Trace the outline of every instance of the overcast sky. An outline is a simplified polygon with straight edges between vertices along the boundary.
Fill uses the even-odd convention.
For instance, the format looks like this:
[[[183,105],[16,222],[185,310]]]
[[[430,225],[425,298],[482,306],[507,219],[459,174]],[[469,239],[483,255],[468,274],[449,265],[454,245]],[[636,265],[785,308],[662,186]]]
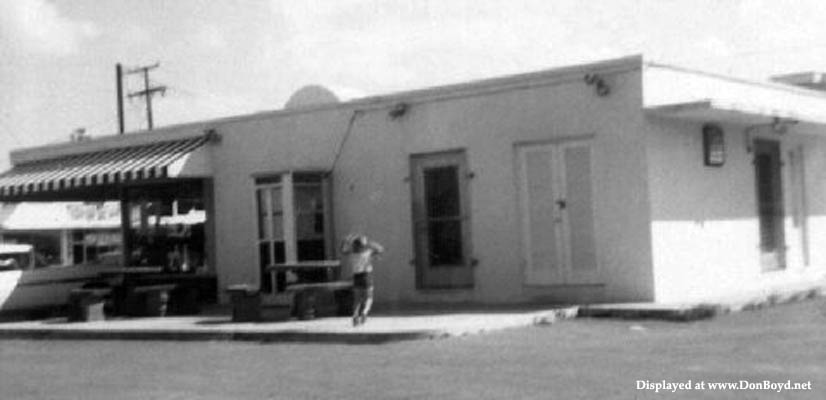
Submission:
[[[345,98],[479,79],[640,53],[658,61],[760,79],[771,74],[809,70],[826,71],[826,4],[820,0],[611,0],[599,1],[523,0],[107,0],[0,0],[0,168],[7,168],[9,149],[68,140],[70,132],[83,126],[93,137],[114,134],[117,128],[114,66],[118,61],[129,67],[160,62],[162,66],[151,73],[152,82],[170,87],[166,95],[154,102],[155,126],[280,108],[292,92],[309,83],[323,84]],[[146,128],[142,101],[126,102],[128,131]],[[126,91],[142,89],[137,75],[126,80]]]

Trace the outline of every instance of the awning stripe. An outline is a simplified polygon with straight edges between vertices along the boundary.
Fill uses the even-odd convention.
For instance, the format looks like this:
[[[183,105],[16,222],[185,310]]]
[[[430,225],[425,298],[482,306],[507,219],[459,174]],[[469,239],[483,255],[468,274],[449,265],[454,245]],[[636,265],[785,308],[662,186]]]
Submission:
[[[50,159],[33,161],[16,165],[10,170],[0,175],[0,195],[6,196],[45,191],[55,191],[77,187],[110,184],[117,182],[131,180],[161,178],[166,176],[167,167],[171,164],[202,146],[206,141],[205,136],[188,139],[162,142],[145,145],[111,149]]]

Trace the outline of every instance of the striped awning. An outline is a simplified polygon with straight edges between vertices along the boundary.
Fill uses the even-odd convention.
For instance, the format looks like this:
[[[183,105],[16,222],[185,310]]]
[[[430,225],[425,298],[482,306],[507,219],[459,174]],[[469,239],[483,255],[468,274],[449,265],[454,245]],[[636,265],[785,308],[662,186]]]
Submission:
[[[19,196],[42,192],[56,192],[94,186],[115,184],[123,182],[151,179],[174,178],[180,173],[182,163],[207,142],[208,138],[202,136],[179,140],[158,142],[144,145],[108,149],[104,150],[25,162],[15,164],[10,170],[0,174],[0,197],[8,197]]]

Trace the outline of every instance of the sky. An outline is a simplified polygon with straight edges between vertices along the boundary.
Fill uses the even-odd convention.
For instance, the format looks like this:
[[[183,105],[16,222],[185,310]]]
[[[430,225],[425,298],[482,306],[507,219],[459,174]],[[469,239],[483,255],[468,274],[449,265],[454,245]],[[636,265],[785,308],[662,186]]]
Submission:
[[[806,71],[826,71],[826,3],[815,0],[305,0],[0,0],[0,169],[7,170],[9,150],[66,141],[74,130],[82,127],[93,138],[117,133],[115,63],[122,63],[125,68],[161,63],[150,75],[151,84],[168,86],[165,96],[152,99],[155,127],[281,108],[292,93],[307,84],[321,84],[345,99],[553,68],[560,66],[638,54],[657,61],[761,80],[773,74]],[[127,132],[146,129],[144,102],[125,100]],[[140,76],[129,75],[124,80],[126,92],[142,90]]]

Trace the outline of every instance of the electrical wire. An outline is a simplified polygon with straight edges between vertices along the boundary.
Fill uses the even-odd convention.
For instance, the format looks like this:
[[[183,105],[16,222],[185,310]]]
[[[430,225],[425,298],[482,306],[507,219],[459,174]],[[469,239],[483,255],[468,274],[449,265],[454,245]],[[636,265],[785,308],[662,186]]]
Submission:
[[[340,157],[343,151],[344,147],[350,136],[353,130],[354,125],[356,118],[364,113],[364,110],[355,109],[352,113],[349,119],[345,133],[343,138],[339,145],[332,164],[328,173],[328,175],[332,175],[334,171]]]

